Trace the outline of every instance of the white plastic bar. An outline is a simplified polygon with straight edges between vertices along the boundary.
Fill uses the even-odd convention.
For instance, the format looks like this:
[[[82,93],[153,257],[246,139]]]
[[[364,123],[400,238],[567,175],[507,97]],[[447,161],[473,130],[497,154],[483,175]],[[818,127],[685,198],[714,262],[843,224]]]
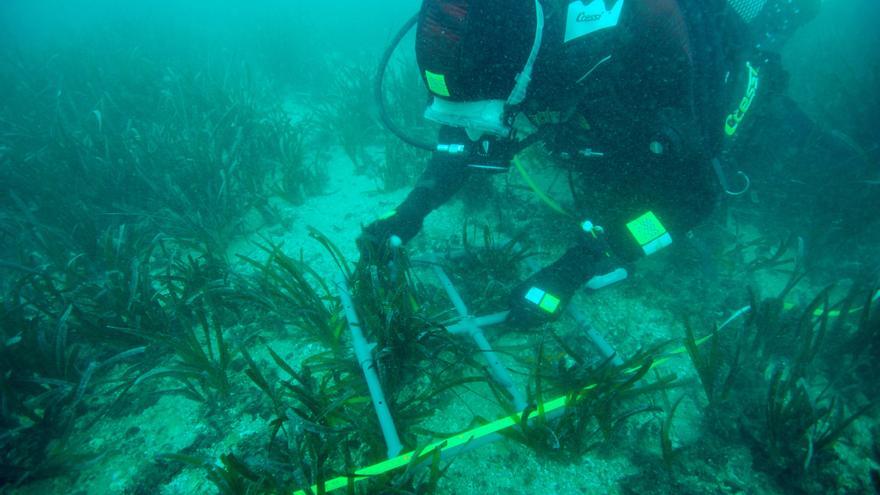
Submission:
[[[611,363],[616,366],[622,366],[624,362],[617,352],[592,325],[587,317],[569,305],[566,311],[576,321],[578,325],[586,334],[596,349],[603,358],[607,359],[611,359]]]
[[[384,396],[383,389],[376,373],[375,361],[372,354],[373,344],[368,343],[364,335],[346,281],[341,275],[337,282],[337,287],[352,339],[352,344],[356,357],[364,375],[372,401],[386,445],[388,458],[393,458],[400,454],[403,449],[389,408]]]
[[[487,340],[484,335],[481,328],[474,326],[470,334],[476,345],[486,360],[488,366],[494,380],[510,394],[516,410],[523,411],[528,405],[523,395],[516,387],[507,369],[503,365]]]
[[[482,316],[476,316],[472,317],[466,322],[462,322],[451,325],[446,328],[450,333],[456,334],[469,333],[471,330],[472,326],[483,327],[496,325],[504,322],[509,315],[509,311],[505,311]]]
[[[436,257],[432,257],[432,266],[435,274],[448,296],[459,316],[463,318],[469,318],[470,316],[469,310],[457,290],[448,276],[437,261]]]
[[[524,396],[516,387],[508,371],[503,365],[484,335],[481,327],[477,325],[477,318],[470,315],[462,298],[441,266],[436,261],[436,257],[432,257],[434,272],[463,321],[458,324],[459,333],[466,333],[471,336],[479,350],[485,359],[493,379],[508,392],[512,399],[516,410],[521,411],[528,405]],[[507,312],[496,314],[494,319],[483,318],[483,321],[495,321],[502,314],[506,320]]]

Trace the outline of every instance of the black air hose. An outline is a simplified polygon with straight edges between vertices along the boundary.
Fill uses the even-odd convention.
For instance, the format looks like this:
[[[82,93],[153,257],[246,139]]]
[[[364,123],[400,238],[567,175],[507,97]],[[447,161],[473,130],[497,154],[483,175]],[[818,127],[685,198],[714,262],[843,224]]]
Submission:
[[[408,135],[394,123],[388,114],[385,102],[383,86],[384,76],[391,58],[404,37],[417,24],[419,15],[418,12],[407,21],[395,36],[385,51],[380,62],[375,80],[374,89],[374,95],[378,108],[381,120],[388,130],[404,142],[417,148],[432,152],[436,150],[436,145],[427,141],[423,141],[417,138]]]
[[[406,134],[389,116],[385,102],[383,84],[385,73],[391,58],[404,37],[418,23],[419,13],[415,13],[400,29],[386,49],[380,61],[374,83],[374,95],[378,108],[381,120],[388,130],[404,142],[414,147],[431,152],[436,151],[437,147],[435,143],[424,141]],[[514,155],[543,138],[544,133],[538,132],[516,143],[511,149]]]

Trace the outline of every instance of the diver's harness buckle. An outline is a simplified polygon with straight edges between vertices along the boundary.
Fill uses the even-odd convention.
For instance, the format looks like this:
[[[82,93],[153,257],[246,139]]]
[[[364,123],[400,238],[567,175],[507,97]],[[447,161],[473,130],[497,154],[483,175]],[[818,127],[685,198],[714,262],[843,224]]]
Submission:
[[[490,137],[485,137],[476,142],[466,143],[442,143],[437,145],[434,152],[461,159],[467,168],[493,173],[504,173],[510,169],[512,158],[520,148],[520,144]]]
[[[596,151],[591,148],[586,148],[579,151],[578,152],[579,155],[588,158],[600,158],[605,156],[605,152]]]
[[[743,186],[738,190],[732,190],[726,173],[725,172],[720,159],[716,157],[711,160],[711,164],[718,180],[725,194],[729,196],[736,197],[740,196],[749,191],[751,184],[750,177],[741,171],[737,171],[737,176],[741,178],[743,182]]]
[[[465,165],[468,168],[494,173],[499,173],[508,172],[510,165],[509,160],[500,160],[489,155],[489,151],[491,147],[488,140],[484,140],[482,146],[471,146],[462,143],[440,144],[437,145],[435,151],[437,153],[458,157],[463,157],[466,162]]]

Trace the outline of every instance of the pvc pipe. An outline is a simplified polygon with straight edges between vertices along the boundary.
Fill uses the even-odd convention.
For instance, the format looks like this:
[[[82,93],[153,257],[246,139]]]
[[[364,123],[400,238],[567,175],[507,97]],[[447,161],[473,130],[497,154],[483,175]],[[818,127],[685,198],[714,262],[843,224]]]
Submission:
[[[578,325],[586,334],[596,349],[603,358],[607,359],[611,359],[611,363],[616,366],[622,366],[624,362],[617,352],[592,325],[588,318],[583,313],[575,310],[570,304],[567,310],[568,314],[576,321]]]
[[[601,356],[606,359],[610,359],[613,364],[618,366],[623,364],[623,360],[616,351],[593,326],[584,314],[570,305],[565,310],[576,322],[585,333]],[[488,326],[501,323],[507,318],[509,312],[503,312],[476,318],[478,326]],[[468,326],[460,324],[449,326],[448,330],[453,333],[466,333]],[[436,254],[430,254],[425,262],[432,265],[437,273],[439,267]],[[450,253],[449,258],[454,259],[465,255],[467,251],[463,250],[455,250]],[[527,264],[530,270],[536,271],[540,268],[533,259],[528,259]]]
[[[462,318],[468,318],[470,315],[468,310],[460,294],[457,290],[448,276],[437,261],[436,257],[432,256],[431,260],[434,272],[451,301],[455,309]]]
[[[446,327],[447,331],[453,334],[469,333],[472,326],[483,327],[496,325],[505,322],[509,315],[509,310],[482,316],[473,316],[465,322],[460,322]]]
[[[488,366],[493,379],[507,391],[511,395],[516,411],[523,411],[528,405],[525,398],[515,385],[508,371],[502,364],[500,360],[485,337],[480,327],[474,326],[470,334],[476,345],[486,360]]]
[[[469,314],[466,306],[461,296],[441,266],[436,261],[436,257],[432,257],[434,272],[463,321],[459,322],[460,333],[468,333],[485,359],[493,379],[508,392],[512,399],[516,410],[521,411],[525,409],[527,403],[523,395],[516,387],[508,371],[503,365],[483,333],[482,328],[476,324],[475,318]]]
[[[396,430],[394,422],[378,377],[372,351],[376,344],[369,344],[364,335],[345,279],[341,274],[336,284],[352,338],[352,344],[356,357],[364,375],[372,401],[386,445],[388,458],[392,458],[400,454],[403,448]]]

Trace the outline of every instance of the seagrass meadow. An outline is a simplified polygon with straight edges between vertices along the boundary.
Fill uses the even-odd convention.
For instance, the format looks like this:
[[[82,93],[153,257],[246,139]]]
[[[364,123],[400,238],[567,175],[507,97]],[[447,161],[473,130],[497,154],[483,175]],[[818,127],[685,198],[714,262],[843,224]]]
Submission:
[[[355,241],[363,227],[403,201],[431,156],[400,141],[382,125],[375,95],[377,67],[388,42],[420,5],[418,0],[312,2],[7,0],[0,2],[0,493],[19,494],[657,494],[880,494],[880,231],[876,204],[864,204],[854,221],[833,210],[817,220],[803,206],[824,195],[785,178],[792,153],[751,156],[752,166],[781,172],[782,179],[756,179],[750,194],[725,200],[707,223],[661,254],[644,260],[628,280],[599,291],[580,290],[571,304],[573,315],[530,330],[488,322],[477,334],[464,316],[503,313],[511,289],[536,268],[557,258],[570,242],[565,218],[544,204],[542,194],[569,211],[577,194],[570,173],[537,145],[520,154],[525,173],[480,176],[426,221],[423,230],[387,267],[361,265]],[[794,38],[784,53],[792,97],[822,126],[845,138],[874,175],[858,187],[880,188],[880,41],[876,27],[880,12],[874,0],[825,0],[823,12]],[[436,130],[421,117],[428,97],[416,67],[410,33],[381,76],[388,115],[411,134],[432,140]],[[376,401],[392,416],[400,445],[391,449]],[[595,347],[586,330],[601,335],[615,353]],[[370,373],[385,395],[377,400]]]

